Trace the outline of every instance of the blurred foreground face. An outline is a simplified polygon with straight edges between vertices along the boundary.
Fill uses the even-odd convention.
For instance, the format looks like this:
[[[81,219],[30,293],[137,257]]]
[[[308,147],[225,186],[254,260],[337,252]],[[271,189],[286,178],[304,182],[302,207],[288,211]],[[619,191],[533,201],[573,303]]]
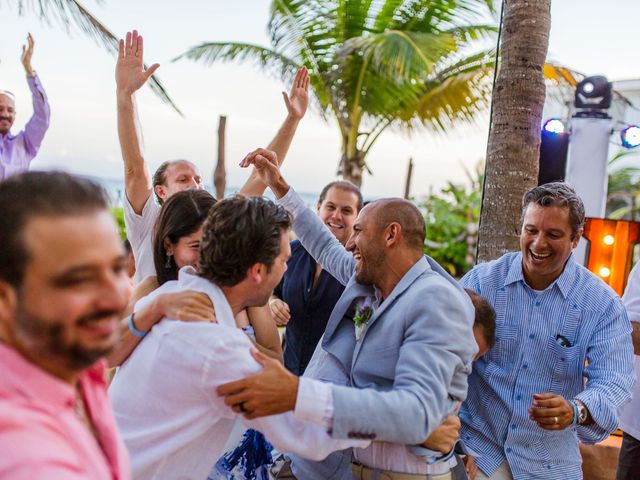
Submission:
[[[24,246],[29,255],[21,287],[16,292],[16,301],[13,318],[7,323],[19,351],[39,363],[50,361],[69,371],[82,370],[110,351],[118,337],[118,324],[132,292],[127,272],[127,259],[111,215],[105,209],[89,213],[60,217],[35,217],[26,224],[23,231]]]

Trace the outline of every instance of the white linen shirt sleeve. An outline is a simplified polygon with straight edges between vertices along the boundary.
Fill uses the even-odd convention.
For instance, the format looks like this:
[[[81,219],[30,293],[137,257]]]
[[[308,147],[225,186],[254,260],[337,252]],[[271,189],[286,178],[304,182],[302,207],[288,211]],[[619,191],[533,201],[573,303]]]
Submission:
[[[628,282],[622,298],[624,304],[630,321],[635,322],[640,322],[640,261],[634,267],[629,275]]]
[[[262,432],[273,446],[280,451],[287,453],[292,453],[316,461],[323,460],[332,452],[353,447],[363,448],[369,445],[369,441],[355,440],[337,440],[332,438],[324,427],[297,419],[292,411],[287,413],[248,420],[241,416],[239,418],[246,426]],[[216,394],[215,390],[218,386],[259,372],[261,367],[250,354],[251,344],[245,335],[238,331],[238,335],[231,335],[226,337],[224,342],[212,352],[203,368],[203,386],[210,394],[212,406],[224,416],[229,418],[235,415],[231,408],[224,404],[223,399]]]

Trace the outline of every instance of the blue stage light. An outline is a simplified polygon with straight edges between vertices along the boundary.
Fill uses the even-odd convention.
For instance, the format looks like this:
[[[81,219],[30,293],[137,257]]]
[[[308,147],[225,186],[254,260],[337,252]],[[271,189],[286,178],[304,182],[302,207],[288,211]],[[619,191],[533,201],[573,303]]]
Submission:
[[[553,118],[547,121],[543,126],[543,130],[550,133],[561,134],[566,133],[566,127],[564,123],[561,119]]]
[[[622,146],[626,148],[634,148],[640,145],[640,126],[636,125],[632,125],[627,127],[621,131],[621,136]]]

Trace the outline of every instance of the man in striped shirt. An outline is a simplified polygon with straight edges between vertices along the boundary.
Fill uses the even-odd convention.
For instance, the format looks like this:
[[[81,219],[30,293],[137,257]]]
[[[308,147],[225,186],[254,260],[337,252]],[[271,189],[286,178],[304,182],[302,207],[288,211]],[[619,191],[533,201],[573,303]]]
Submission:
[[[469,379],[469,394],[460,411],[462,423],[461,438],[479,457],[470,460],[470,471],[477,471],[476,479],[538,479],[582,478],[578,441],[589,444],[601,441],[617,428],[619,408],[629,400],[634,380],[630,322],[620,298],[598,278],[576,262],[571,255],[583,232],[584,205],[572,188],[562,183],[550,183],[531,190],[524,195],[520,252],[511,252],[494,261],[478,265],[462,279],[462,284],[486,298],[496,310],[496,346],[477,362]]]

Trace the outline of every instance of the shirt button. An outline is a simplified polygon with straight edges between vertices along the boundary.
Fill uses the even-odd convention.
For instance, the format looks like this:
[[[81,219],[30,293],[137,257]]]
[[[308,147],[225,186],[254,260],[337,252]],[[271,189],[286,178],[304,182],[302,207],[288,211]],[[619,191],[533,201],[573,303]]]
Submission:
[[[511,429],[516,429],[516,425],[514,424],[512,424],[511,427]]]
[[[565,360],[564,356],[563,358],[562,356],[560,360],[564,362]]]
[[[530,339],[533,339],[534,337],[533,333],[532,335],[531,333],[529,336]]]
[[[508,453],[511,453],[512,449],[510,447],[506,449],[507,454]]]
[[[525,369],[529,368],[528,367],[528,365],[527,364],[523,364],[522,368]]]
[[[520,401],[522,397],[521,396],[519,393],[516,398],[516,400]]]
[[[540,306],[540,301],[538,301],[534,304],[537,306]]]

